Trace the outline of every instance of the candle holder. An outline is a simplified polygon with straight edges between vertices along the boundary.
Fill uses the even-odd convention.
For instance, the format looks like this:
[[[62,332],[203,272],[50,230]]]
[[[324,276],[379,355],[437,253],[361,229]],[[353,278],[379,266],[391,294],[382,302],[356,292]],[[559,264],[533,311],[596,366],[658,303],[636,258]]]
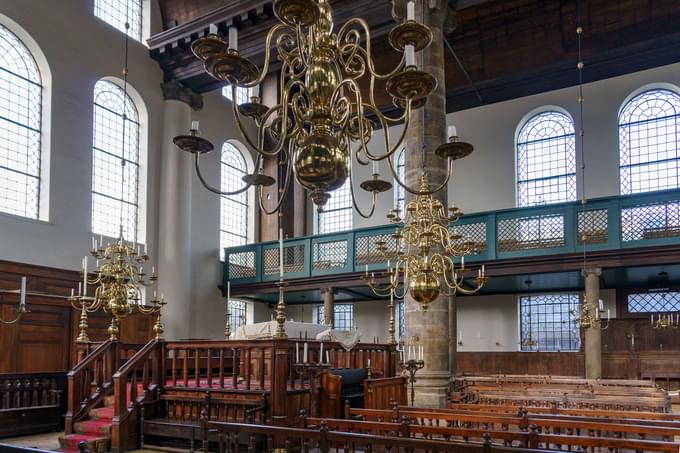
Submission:
[[[278,283],[279,289],[279,300],[276,309],[276,316],[277,326],[275,334],[273,337],[275,339],[287,339],[288,337],[285,331],[286,313],[286,307],[284,298],[285,288],[288,284],[281,278]]]
[[[322,371],[331,367],[330,363],[319,362],[317,363],[295,363],[295,369],[297,374],[302,376],[302,381],[301,383],[304,387],[304,379],[307,375],[310,387],[310,411],[309,409],[310,416],[315,417],[317,413],[316,406],[316,385],[315,385],[317,378],[324,372]]]
[[[403,361],[399,362],[400,368],[408,373],[408,384],[410,387],[410,406],[413,407],[415,397],[414,384],[416,381],[415,376],[418,370],[422,369],[424,366],[424,360],[420,360],[410,359],[411,360]]]
[[[5,324],[13,324],[18,322],[24,314],[31,312],[26,307],[25,303],[26,289],[26,277],[22,277],[21,288],[20,290],[16,290],[6,291],[7,292],[16,293],[20,293],[20,301],[18,307],[14,309],[16,316],[13,320],[5,320],[0,317],[0,323]]]

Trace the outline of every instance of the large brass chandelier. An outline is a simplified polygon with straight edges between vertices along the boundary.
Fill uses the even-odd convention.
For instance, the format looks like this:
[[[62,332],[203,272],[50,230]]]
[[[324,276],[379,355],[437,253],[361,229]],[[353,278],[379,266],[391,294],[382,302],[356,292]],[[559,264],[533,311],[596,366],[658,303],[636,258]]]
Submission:
[[[407,19],[394,27],[389,34],[389,44],[403,56],[393,70],[382,74],[376,70],[369,27],[362,18],[351,18],[334,32],[333,12],[327,0],[274,0],[273,11],[279,22],[270,29],[264,42],[265,58],[261,70],[239,53],[237,29],[230,27],[227,42],[213,30],[209,35],[192,43],[192,52],[204,62],[205,70],[216,79],[230,84],[235,100],[237,87],[251,89],[250,102],[238,106],[233,102],[233,114],[243,139],[257,152],[256,170],[243,177],[244,186],[233,192],[224,192],[208,184],[202,176],[199,163],[201,154],[212,151],[214,145],[199,136],[198,126],[194,123],[189,134],[176,137],[173,142],[183,150],[194,154],[194,164],[198,177],[208,190],[221,195],[234,195],[254,186],[259,187],[259,207],[268,214],[279,211],[293,176],[309,193],[317,208],[321,211],[333,192],[349,180],[354,208],[364,217],[370,217],[375,209],[377,195],[392,188],[391,182],[380,179],[378,164],[385,159],[394,178],[412,194],[419,191],[407,187],[400,181],[391,158],[402,146],[413,110],[425,104],[427,96],[437,87],[437,80],[430,74],[418,69],[414,54],[431,44],[432,34],[430,28],[415,20],[415,1],[407,3]],[[276,157],[285,169],[278,200],[269,210],[263,203],[263,187],[276,183],[274,178],[264,174],[262,162],[265,157]],[[274,105],[266,106],[261,101],[258,88],[269,71],[272,54],[279,60],[278,99]],[[360,183],[360,187],[372,195],[372,207],[367,213],[360,210],[355,197],[353,161],[363,166],[372,165],[372,178]],[[391,116],[383,114],[374,100],[377,81],[384,81],[386,90],[401,113]],[[370,151],[368,145],[376,132],[385,139],[380,152]],[[244,117],[254,121],[257,130],[254,139],[245,129]],[[389,135],[389,127],[400,122],[405,126],[395,139]],[[450,174],[454,156],[443,154]],[[360,79],[368,81],[362,92]]]
[[[397,291],[403,280],[402,298],[408,292],[413,299],[420,303],[423,309],[427,309],[430,303],[438,297],[443,287],[462,294],[472,294],[479,291],[488,279],[483,264],[472,281],[466,281],[466,271],[464,257],[477,251],[475,243],[463,240],[462,236],[450,227],[462,216],[461,209],[451,205],[447,213],[442,203],[427,192],[429,187],[427,175],[423,173],[420,179],[421,187],[420,194],[407,204],[403,219],[396,208],[388,214],[390,223],[404,227],[397,227],[392,237],[393,246],[389,249],[385,240],[377,240],[377,248],[388,264],[386,272],[382,275],[368,274],[368,267],[363,277],[374,293],[383,297]]]

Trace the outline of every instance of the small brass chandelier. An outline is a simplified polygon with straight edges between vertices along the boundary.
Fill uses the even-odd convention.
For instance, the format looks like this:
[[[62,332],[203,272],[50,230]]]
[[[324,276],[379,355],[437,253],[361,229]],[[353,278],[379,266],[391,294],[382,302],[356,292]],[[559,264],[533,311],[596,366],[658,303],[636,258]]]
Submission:
[[[158,314],[153,329],[157,339],[162,338],[161,309],[166,303],[163,297],[157,298],[156,292],[148,305],[143,303],[143,288],[155,285],[158,278],[153,265],[149,276],[144,271],[142,265],[149,260],[146,249],[136,243],[137,226],[135,221],[134,228],[135,241],[131,243],[125,240],[123,225],[123,203],[121,203],[119,238],[104,246],[103,237],[98,241],[93,237],[90,255],[96,259],[94,278],[90,279],[88,272],[88,256],[83,257],[82,268],[82,280],[79,284],[78,295],[72,289],[69,301],[73,307],[81,312],[79,327],[80,331],[75,343],[89,343],[87,332],[87,315],[100,309],[110,314],[112,318],[108,330],[110,341],[117,341],[120,331],[120,321],[133,313],[150,314]],[[123,121],[122,130],[121,182],[120,191],[124,194],[125,180],[126,121]],[[125,32],[125,51],[123,73],[123,98],[127,103],[128,71],[128,55],[129,35]],[[90,284],[96,286],[93,296],[87,296]],[[127,32],[130,25],[126,18],[125,28]]]
[[[97,265],[94,271],[94,278],[90,279],[87,268],[87,257],[83,258],[83,280],[79,285],[78,295],[73,290],[69,300],[74,308],[81,311],[80,330],[77,342],[82,343],[90,342],[87,333],[87,314],[101,310],[110,314],[112,318],[108,331],[110,339],[114,341],[118,340],[120,321],[133,313],[159,315],[153,328],[157,338],[163,335],[163,327],[160,320],[160,311],[166,303],[163,297],[159,299],[155,291],[149,304],[142,303],[143,298],[142,289],[156,284],[158,277],[153,266],[150,274],[145,273],[142,264],[149,260],[149,256],[142,252],[141,246],[136,247],[124,240],[122,226],[119,238],[105,246],[93,239],[93,247],[90,253],[96,260]],[[96,286],[93,297],[87,295],[87,288],[90,285]]]
[[[675,329],[680,326],[680,314],[674,315],[670,313],[666,314],[659,313],[656,319],[655,318],[653,312],[650,317],[651,325],[654,329],[662,329],[662,330],[671,328]]]
[[[407,293],[426,310],[431,302],[439,296],[443,287],[465,295],[477,293],[487,281],[483,265],[479,270],[471,285],[466,282],[464,257],[477,251],[475,244],[470,241],[464,241],[461,235],[449,229],[462,215],[461,210],[453,205],[446,214],[443,204],[429,193],[428,177],[424,171],[420,179],[420,193],[407,204],[404,219],[400,217],[398,209],[393,209],[387,216],[392,224],[398,225],[403,224],[403,228],[397,228],[392,237],[395,246],[389,250],[384,240],[377,241],[378,250],[388,263],[386,273],[377,277],[373,273],[369,275],[367,266],[363,278],[376,295],[386,296],[397,289],[403,280],[404,289],[401,298]],[[386,277],[387,283],[381,283]],[[390,263],[394,263],[393,270]]]
[[[597,304],[588,301],[585,293],[583,296],[583,300],[578,310],[572,310],[571,313],[575,327],[582,329],[592,329],[605,330],[609,327],[610,321],[610,312],[608,308],[606,311],[606,318],[603,316],[605,312],[602,299],[598,300]]]
[[[531,289],[532,279],[528,279],[524,282],[527,286],[527,295],[528,301],[527,305],[526,322],[526,328],[527,334],[525,337],[523,334],[520,343],[522,347],[527,349],[532,350],[538,346],[538,342],[533,338],[533,327],[531,310],[532,306],[532,296]]]
[[[375,210],[377,195],[390,189],[393,184],[380,178],[378,163],[386,159],[392,175],[401,185],[391,157],[402,148],[413,110],[422,107],[439,82],[430,74],[418,69],[414,54],[430,45],[432,29],[415,20],[415,1],[408,1],[406,19],[389,32],[389,44],[403,55],[396,67],[383,74],[376,70],[370,30],[366,21],[360,18],[350,18],[335,33],[333,13],[328,0],[274,0],[274,13],[279,22],[270,29],[264,42],[265,58],[261,70],[239,53],[237,29],[233,26],[228,29],[228,42],[218,35],[213,25],[209,35],[192,43],[192,52],[204,62],[205,70],[215,79],[229,83],[235,100],[237,87],[251,89],[251,101],[238,106],[233,102],[233,114],[243,139],[257,152],[256,171],[243,177],[244,186],[233,192],[224,192],[208,184],[202,176],[199,163],[201,154],[212,151],[214,145],[199,136],[198,126],[194,122],[189,134],[175,137],[174,142],[180,149],[194,154],[194,165],[199,179],[208,190],[221,195],[236,195],[253,186],[259,187],[258,198],[261,210],[268,214],[279,211],[293,178],[308,191],[318,210],[322,210],[333,192],[349,180],[353,205],[361,217],[369,218]],[[262,164],[264,157],[277,157],[284,170],[278,199],[269,210],[263,203],[263,188],[275,183],[274,178],[264,174]],[[273,50],[280,64],[279,97],[273,106],[263,105],[259,95],[259,87],[269,70]],[[352,165],[354,161],[363,166],[372,165],[372,177],[358,185],[373,196],[369,212],[360,211],[355,195],[355,184]],[[401,113],[390,117],[381,112],[375,100],[375,83],[384,80],[386,89]],[[377,133],[385,139],[383,149],[378,153],[370,151],[368,146],[376,130],[376,123],[382,130]],[[257,130],[255,139],[248,134],[243,122],[244,117],[254,121]],[[402,123],[403,129],[394,140],[389,136],[389,126]],[[441,155],[448,163],[448,173],[452,168],[453,156]],[[362,92],[359,82],[362,78],[368,81],[368,90]]]

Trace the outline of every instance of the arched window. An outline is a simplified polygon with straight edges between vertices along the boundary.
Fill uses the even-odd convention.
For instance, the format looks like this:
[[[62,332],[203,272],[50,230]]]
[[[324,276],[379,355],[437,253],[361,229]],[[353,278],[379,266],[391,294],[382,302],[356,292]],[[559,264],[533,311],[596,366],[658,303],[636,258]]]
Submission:
[[[137,109],[131,98],[116,84],[107,80],[99,80],[94,88],[93,154],[92,195],[92,232],[116,238],[122,225],[124,237],[128,240],[137,241],[139,209],[138,199],[139,191],[139,118]]]
[[[395,201],[395,206],[400,210],[400,216],[404,216],[405,200],[405,189],[401,186],[395,181],[394,187]],[[398,157],[396,163],[396,172],[401,182],[404,182],[405,172],[405,148],[399,152]]]
[[[130,37],[138,41],[142,41],[142,0],[94,0],[94,15],[120,31],[125,33],[125,25],[128,21],[130,26],[127,32]]]
[[[20,39],[5,27],[0,24],[0,211],[34,219],[39,219],[40,193],[42,93],[41,77],[36,62],[28,49]]]
[[[352,229],[352,204],[350,182],[349,176],[346,181],[342,186],[331,193],[331,197],[328,201],[322,212],[317,214],[317,230],[318,234],[331,233]]]
[[[224,260],[224,248],[246,244],[248,240],[248,203],[247,192],[243,192],[237,195],[221,197],[220,206],[220,257]],[[246,162],[242,153],[235,145],[229,142],[224,142],[221,153],[221,191],[232,192],[243,186],[242,178],[247,172]]]
[[[675,188],[680,187],[680,93],[666,89],[653,89],[642,92],[628,101],[622,109],[619,115],[620,194],[629,194]]]
[[[517,206],[527,206],[572,201],[576,199],[576,174],[574,125],[572,119],[563,113],[556,111],[545,111],[530,117],[521,128],[518,135],[516,144],[517,158]]]

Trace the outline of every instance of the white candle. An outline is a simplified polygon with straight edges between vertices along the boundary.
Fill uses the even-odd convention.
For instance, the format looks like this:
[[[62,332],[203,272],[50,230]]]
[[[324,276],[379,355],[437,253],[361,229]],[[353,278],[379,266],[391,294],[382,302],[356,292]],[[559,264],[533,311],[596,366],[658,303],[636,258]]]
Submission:
[[[368,358],[367,362],[367,366],[370,370],[371,366],[371,360],[372,359]]]
[[[280,276],[282,279],[284,274],[284,270],[283,247],[283,231],[281,227],[279,230],[279,247],[280,269]]]
[[[603,310],[603,303],[602,299],[600,299],[598,300],[599,310]]]
[[[372,174],[374,175],[379,174],[379,162],[375,160],[373,160],[372,163]]]
[[[448,126],[448,136],[449,138],[458,136],[457,135],[457,130],[455,125],[452,125]]]
[[[300,343],[296,342],[296,363],[298,363],[300,362],[299,353],[299,344]]]
[[[485,274],[485,265],[483,264],[481,268],[481,271],[483,277]]]
[[[83,277],[83,284],[84,292],[86,295],[87,291],[87,279],[88,281],[87,274],[87,257],[83,257],[82,263]]]
[[[82,282],[79,282],[78,285],[78,295],[80,296],[82,293]]]
[[[330,359],[329,352],[327,349],[326,354],[326,363],[330,364]]]
[[[99,245],[100,248],[103,248],[103,236],[104,235],[100,234]]]
[[[251,97],[258,97],[259,99],[260,93],[260,86],[258,85],[256,85],[250,89],[251,91]]]
[[[233,26],[229,28],[228,37],[228,43],[229,49],[238,50],[238,33],[236,27]]]
[[[152,275],[155,275],[155,267],[156,266],[152,265],[152,272],[151,270]]]
[[[304,345],[303,351],[304,349],[303,356],[304,363],[307,363],[308,355],[308,343],[306,342],[305,341],[303,347]]]
[[[407,4],[407,20],[414,20],[415,18],[415,6],[414,1],[409,1]]]
[[[26,299],[26,289],[27,277],[22,275],[21,280],[21,284],[20,301],[20,305],[21,307],[25,307]]]
[[[96,239],[93,235],[92,240],[92,249],[95,250],[97,249],[97,246]]]
[[[609,322],[610,316],[610,310],[608,307],[607,312],[607,319]]]
[[[321,342],[320,345],[319,359],[319,363],[321,363],[323,360],[323,342]]]
[[[367,276],[368,272],[368,264],[366,264],[365,267],[365,273]]]
[[[400,352],[400,356],[401,362],[404,362],[404,353],[403,348],[398,352]]]
[[[461,256],[461,269],[464,269],[464,256]]]
[[[227,284],[227,303],[229,302],[230,298],[230,281],[228,281]]]
[[[191,122],[191,130],[198,131],[199,129],[199,121],[197,121],[195,120]]]
[[[406,44],[404,49],[405,61],[405,66],[407,67],[411,66],[415,66],[415,53],[414,46],[410,44]]]
[[[74,288],[71,288],[71,297],[74,297]]]
[[[654,321],[653,312],[650,316],[650,321],[652,326],[654,325]]]
[[[218,27],[214,24],[210,24],[209,27],[209,34],[217,34],[218,30]]]

